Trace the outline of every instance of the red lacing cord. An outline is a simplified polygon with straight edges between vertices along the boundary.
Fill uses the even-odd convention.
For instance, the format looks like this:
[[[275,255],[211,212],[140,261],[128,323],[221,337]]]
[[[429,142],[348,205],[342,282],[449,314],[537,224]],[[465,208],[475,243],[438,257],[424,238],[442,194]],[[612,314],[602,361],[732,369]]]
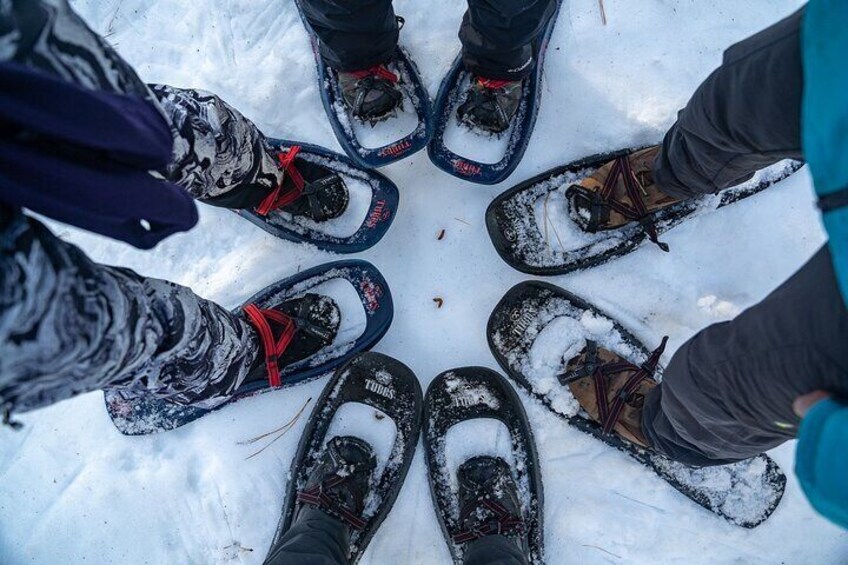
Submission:
[[[365,529],[367,522],[338,500],[328,495],[327,490],[339,485],[349,479],[349,475],[344,477],[338,475],[334,475],[309,489],[297,492],[296,497],[297,501],[304,503],[336,515],[354,529],[360,531]]]
[[[302,196],[306,183],[304,178],[295,166],[294,161],[302,147],[295,145],[286,151],[279,153],[278,157],[281,171],[290,176],[294,184],[294,189],[290,190],[285,193],[282,192],[282,182],[270,193],[264,198],[255,210],[260,216],[265,216],[273,210],[286,206],[292,203]]]
[[[515,531],[523,533],[525,527],[523,522],[520,518],[513,515],[502,505],[497,502],[490,499],[484,499],[481,501],[472,501],[470,507],[463,509],[462,515],[467,516],[473,511],[480,507],[486,508],[494,514],[494,519],[487,521],[481,526],[471,529],[458,532],[452,536],[453,542],[459,544],[475,540],[486,536],[495,534],[499,535],[509,533]]]
[[[373,76],[387,80],[393,83],[399,82],[398,76],[392,72],[384,65],[376,65],[365,69],[348,73],[355,77],[353,78],[361,79]]]
[[[478,77],[477,81],[481,86],[492,89],[497,89],[502,88],[514,82],[509,80],[485,79],[487,78]]]
[[[279,356],[282,355],[291,342],[297,329],[294,321],[288,316],[276,310],[261,309],[252,304],[244,306],[244,311],[248,318],[259,334],[262,343],[265,356],[265,363],[269,384],[273,387],[282,386],[278,362]],[[271,321],[282,327],[279,337],[275,340],[271,325]]]

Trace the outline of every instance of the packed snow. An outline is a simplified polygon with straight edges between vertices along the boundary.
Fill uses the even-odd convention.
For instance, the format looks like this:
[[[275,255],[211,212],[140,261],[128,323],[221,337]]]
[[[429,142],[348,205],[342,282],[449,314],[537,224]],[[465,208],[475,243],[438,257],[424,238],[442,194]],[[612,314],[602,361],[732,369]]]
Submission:
[[[358,256],[376,264],[390,283],[396,308],[394,325],[375,350],[397,357],[415,371],[424,388],[441,371],[464,365],[497,366],[486,345],[485,328],[490,311],[508,288],[527,277],[503,264],[489,241],[484,222],[485,208],[498,193],[550,167],[611,149],[649,143],[659,138],[697,85],[720,63],[722,49],[797,9],[799,0],[742,3],[729,0],[604,0],[607,24],[602,23],[597,0],[566,0],[547,56],[541,111],[525,159],[508,181],[495,187],[474,186],[437,171],[422,152],[382,170],[401,188],[401,205],[394,223],[382,243]],[[321,392],[328,379],[247,399],[174,432],[132,439],[119,434],[107,417],[101,393],[92,393],[22,417],[23,431],[0,429],[0,563],[262,563],[276,528],[290,464],[311,403],[286,433],[254,457],[258,447],[239,443],[281,427]],[[733,563],[832,564],[848,562],[848,534],[814,514],[792,475],[794,442],[769,452],[789,476],[785,497],[771,519],[752,531],[733,526],[702,509],[624,455],[572,428],[521,393],[536,437],[544,482],[546,555],[549,563]],[[671,337],[664,359],[702,326],[727,319],[762,298],[804,263],[824,241],[806,168],[766,192],[713,213],[698,216],[662,236],[673,248],[669,255],[650,245],[600,268],[549,279],[613,314],[642,341],[655,345],[664,334]],[[246,0],[74,0],[73,5],[148,80],[213,90],[239,109],[269,135],[339,148],[322,107],[310,44],[293,3]],[[194,231],[170,238],[148,253],[55,223],[51,229],[98,259],[186,285],[231,308],[268,284],[336,257],[313,248],[276,239],[228,211],[200,205],[201,223]],[[363,558],[365,565],[446,563],[450,559],[431,502],[423,456],[419,448],[397,503]],[[407,19],[400,38],[415,60],[432,96],[460,46],[456,37],[464,2],[395,0],[396,12]]]

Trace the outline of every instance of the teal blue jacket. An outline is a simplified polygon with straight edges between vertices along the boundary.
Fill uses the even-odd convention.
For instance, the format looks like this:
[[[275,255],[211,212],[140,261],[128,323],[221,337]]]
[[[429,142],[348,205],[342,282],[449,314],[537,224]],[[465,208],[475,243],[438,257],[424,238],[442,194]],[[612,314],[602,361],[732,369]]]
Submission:
[[[804,72],[804,92],[802,108],[802,144],[805,158],[810,167],[826,231],[837,277],[843,297],[848,305],[848,0],[811,0],[807,7],[802,28],[802,52]],[[822,514],[843,527],[848,528],[848,405],[829,400],[818,403],[805,417],[801,426],[796,457],[796,474],[805,493],[814,507]]]

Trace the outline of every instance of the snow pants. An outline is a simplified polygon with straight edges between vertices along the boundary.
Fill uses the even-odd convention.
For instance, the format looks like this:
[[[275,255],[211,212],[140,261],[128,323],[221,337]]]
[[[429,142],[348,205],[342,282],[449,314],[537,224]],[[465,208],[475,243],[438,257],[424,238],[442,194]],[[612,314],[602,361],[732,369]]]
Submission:
[[[141,276],[129,270],[96,264],[74,246],[55,237],[46,227],[11,204],[0,203],[0,408],[6,414],[40,408],[81,393],[115,387],[156,395],[178,402],[214,406],[242,382],[259,353],[258,337],[244,319],[174,283]],[[25,64],[89,88],[142,95],[158,107],[169,122],[174,140],[172,162],[161,174],[201,200],[219,199],[247,187],[273,187],[279,180],[279,170],[265,146],[265,139],[254,124],[213,94],[161,85],[146,85],[103,39],[93,33],[64,0],[0,2],[0,59]]]
[[[468,0],[468,9],[463,18],[459,33],[466,68],[473,73],[492,79],[517,80],[530,74],[534,64],[534,42],[538,39],[556,7],[556,0]],[[318,37],[321,55],[331,67],[344,71],[359,70],[389,61],[398,42],[399,26],[393,10],[392,0],[299,0],[304,15]]]
[[[289,530],[271,550],[264,565],[347,565],[348,527],[342,522],[317,509],[305,508]],[[516,543],[503,536],[490,535],[469,543],[464,559],[464,565],[525,565],[529,562]]]
[[[795,397],[819,389],[848,397],[848,312],[837,285],[829,253],[826,246],[777,290],[733,320],[709,326],[684,344],[674,355],[665,372],[663,382],[646,398],[642,426],[653,447],[671,458],[698,466],[723,464],[751,457],[795,437],[800,422],[791,407]],[[803,10],[726,50],[722,65],[701,85],[666,136],[655,170],[658,184],[666,192],[679,198],[712,193],[745,180],[759,169],[786,158],[802,159],[800,110],[803,86],[799,33]]]

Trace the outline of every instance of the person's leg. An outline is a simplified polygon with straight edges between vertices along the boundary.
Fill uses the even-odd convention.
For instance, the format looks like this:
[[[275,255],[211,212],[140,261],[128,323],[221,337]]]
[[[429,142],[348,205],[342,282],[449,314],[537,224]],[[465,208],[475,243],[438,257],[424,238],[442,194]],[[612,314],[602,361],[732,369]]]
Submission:
[[[301,509],[298,518],[270,551],[265,561],[265,565],[344,565],[348,562],[347,555],[349,544],[348,526],[341,521],[316,508],[306,507]]]
[[[459,33],[463,48],[463,59],[466,69],[478,76],[500,80],[519,80],[529,75],[534,67],[534,43],[543,31],[556,6],[556,0],[468,0],[468,10],[464,16]]]
[[[357,71],[385,63],[392,57],[398,41],[399,26],[392,7],[392,0],[300,0],[300,6],[310,26],[318,37],[320,54],[329,66],[339,71]]]
[[[799,420],[791,408],[795,397],[821,389],[848,398],[848,314],[836,282],[829,251],[826,245],[800,270],[765,299],[731,321],[713,325],[701,331],[676,352],[665,372],[663,381],[646,399],[641,425],[652,447],[674,459],[697,465],[721,464],[751,457],[795,437]]]
[[[518,545],[513,540],[501,535],[489,535],[469,543],[464,555],[464,565],[526,565],[528,561],[527,557]]]
[[[758,170],[784,159],[801,159],[800,118],[803,83],[800,42],[800,26],[804,13],[802,9],[787,18],[726,50],[722,65],[705,80],[679,115],[677,121],[667,133],[654,167],[655,183],[665,194],[680,199],[716,192],[745,181]]]
[[[129,270],[95,264],[76,247],[55,237],[44,225],[16,210],[0,205],[0,386],[0,406],[7,412],[22,412],[42,407],[76,395],[109,387],[130,387],[186,404],[202,399],[204,405],[213,406],[242,381],[259,354],[258,340],[253,329],[243,319],[173,283],[140,276]]]

